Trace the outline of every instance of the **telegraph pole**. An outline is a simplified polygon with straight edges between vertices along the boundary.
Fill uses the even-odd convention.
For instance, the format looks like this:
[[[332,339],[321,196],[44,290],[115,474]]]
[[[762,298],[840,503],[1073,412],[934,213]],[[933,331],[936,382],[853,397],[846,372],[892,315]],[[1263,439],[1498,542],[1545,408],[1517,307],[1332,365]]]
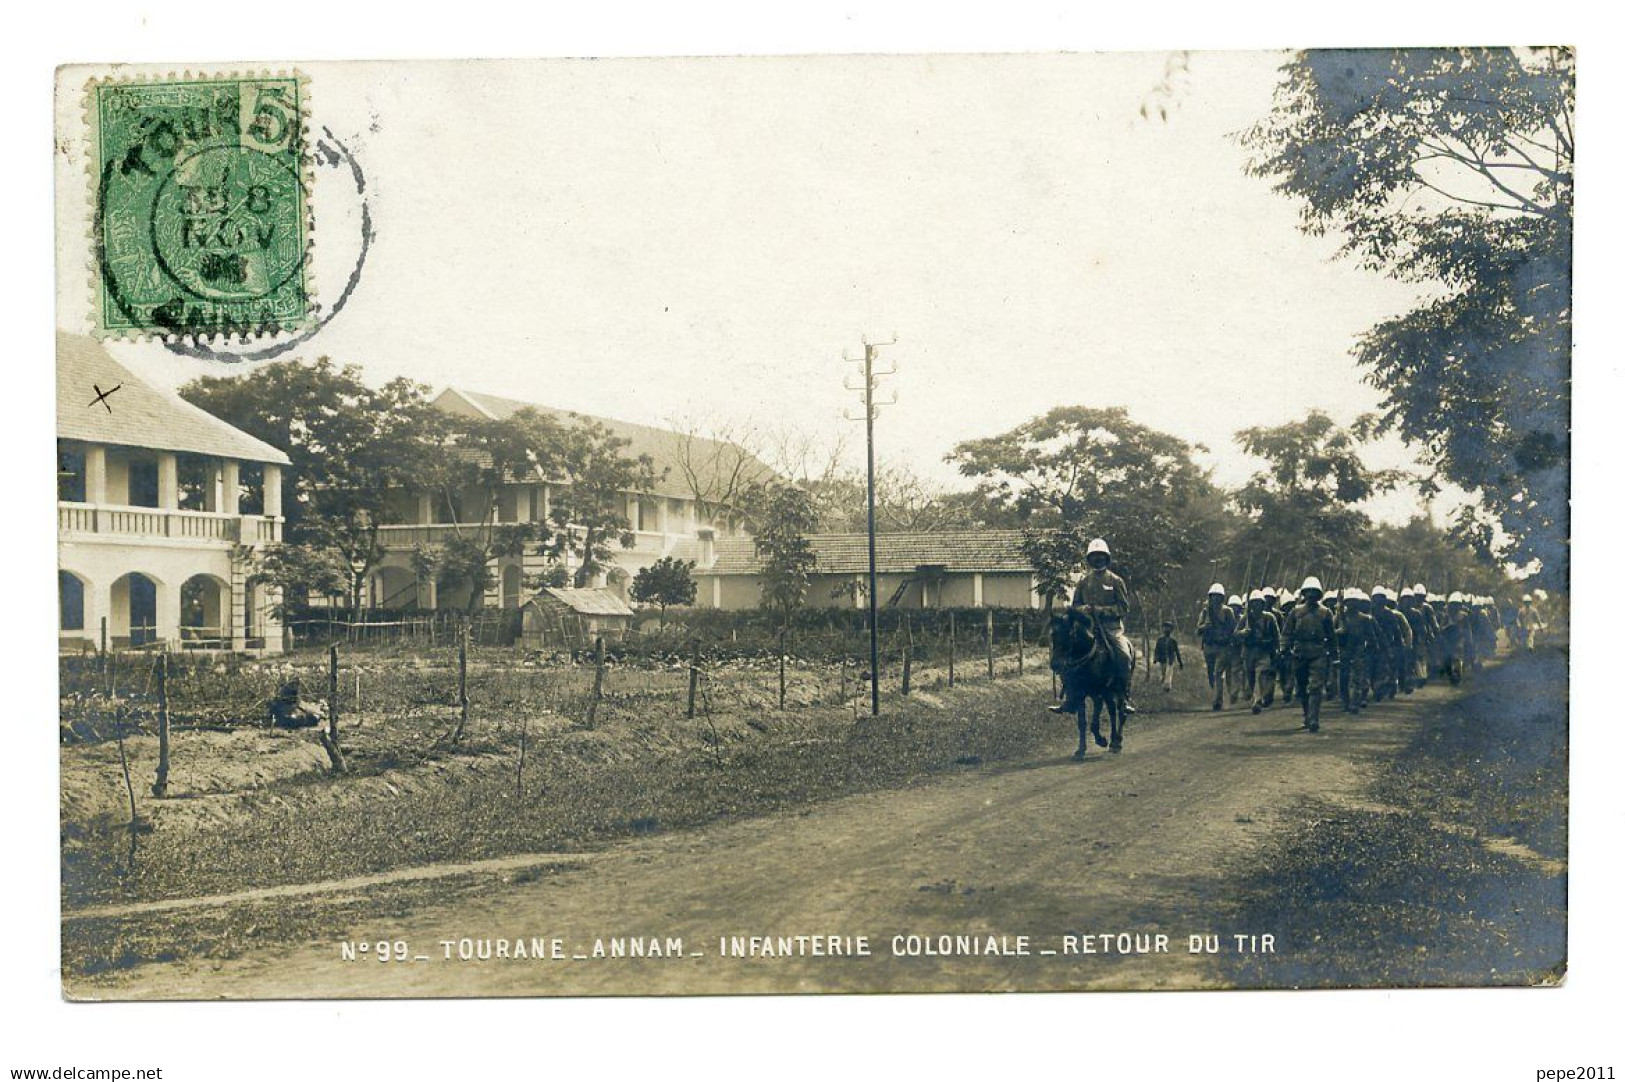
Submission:
[[[877,378],[896,373],[895,364],[883,371],[877,371],[875,365],[879,347],[895,344],[895,337],[885,342],[870,342],[866,336],[862,358],[843,357],[848,363],[862,363],[864,367],[862,387],[854,386],[849,379],[844,385],[849,389],[863,391],[867,465],[868,614],[870,646],[871,709],[873,717],[880,714],[878,607],[874,424],[878,407],[896,403],[895,395],[883,402],[877,402],[875,395]]]

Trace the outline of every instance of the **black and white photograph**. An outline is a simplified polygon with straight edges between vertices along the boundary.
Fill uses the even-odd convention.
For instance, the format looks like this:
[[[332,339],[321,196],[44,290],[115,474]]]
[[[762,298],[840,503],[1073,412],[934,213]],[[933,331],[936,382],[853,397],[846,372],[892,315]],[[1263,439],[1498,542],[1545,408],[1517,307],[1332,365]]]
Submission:
[[[184,1028],[226,1009],[365,1010],[366,1030],[498,1000],[545,1030],[554,1010],[700,1011],[714,1036],[752,1002],[783,1019],[911,1004],[915,1019],[993,1002],[1043,1004],[1073,1074],[1114,1044],[1102,1008],[1337,1018],[1343,996],[1493,997],[1478,1042],[1529,1010],[1558,1011],[1588,959],[1571,934],[1571,839],[1621,823],[1571,814],[1571,621],[1582,602],[1571,578],[1577,72],[1612,59],[1570,44],[1449,44],[1396,27],[1307,47],[1180,47],[1172,24],[1161,47],[583,54],[514,45],[515,59],[393,59],[169,48],[161,61],[63,51],[52,74],[57,634],[53,926],[7,931],[59,940],[45,992],[77,1029],[153,1000]],[[70,1047],[3,1064],[15,1077],[166,1078],[162,1032],[77,1067]],[[1506,1077],[1609,1079],[1621,1064],[1570,1041],[1506,1060]],[[1256,1078],[1281,1076],[1258,1029],[1223,1062]],[[1202,1062],[1140,1035],[1126,1064]],[[284,1047],[288,1074],[374,1077],[334,1059],[308,1070]],[[1362,1047],[1390,1023],[1363,1021],[1343,1032]],[[1345,1077],[1373,1047],[1307,1077]]]

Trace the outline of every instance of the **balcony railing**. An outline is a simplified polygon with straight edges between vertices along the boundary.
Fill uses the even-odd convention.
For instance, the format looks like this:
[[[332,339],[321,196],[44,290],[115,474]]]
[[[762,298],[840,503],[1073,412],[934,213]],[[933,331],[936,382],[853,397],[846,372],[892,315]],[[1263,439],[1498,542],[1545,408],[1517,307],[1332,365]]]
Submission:
[[[443,543],[454,536],[459,527],[449,523],[433,524],[402,524],[379,526],[379,541],[387,548],[396,550],[410,548],[417,545]],[[655,531],[635,531],[635,545],[631,552],[661,554],[672,541],[693,535],[680,533],[662,533]],[[463,531],[472,532],[479,530],[478,526],[462,526]]]
[[[278,542],[281,536],[281,519],[267,516],[237,515],[177,509],[58,503],[59,534],[82,534],[139,538],[168,538],[250,544]]]

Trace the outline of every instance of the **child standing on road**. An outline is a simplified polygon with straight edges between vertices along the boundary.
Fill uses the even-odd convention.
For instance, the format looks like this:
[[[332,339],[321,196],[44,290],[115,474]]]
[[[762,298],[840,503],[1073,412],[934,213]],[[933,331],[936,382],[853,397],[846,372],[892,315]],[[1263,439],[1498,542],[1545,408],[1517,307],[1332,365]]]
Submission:
[[[1154,659],[1159,668],[1160,686],[1164,692],[1171,692],[1173,688],[1173,672],[1176,665],[1182,670],[1183,664],[1179,643],[1174,635],[1174,622],[1164,621],[1161,635],[1156,642],[1154,649]]]

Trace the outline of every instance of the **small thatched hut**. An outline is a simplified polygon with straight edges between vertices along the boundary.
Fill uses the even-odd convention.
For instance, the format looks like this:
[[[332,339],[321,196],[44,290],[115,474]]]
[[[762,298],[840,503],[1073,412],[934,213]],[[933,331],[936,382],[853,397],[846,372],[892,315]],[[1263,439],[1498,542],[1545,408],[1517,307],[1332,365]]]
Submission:
[[[635,612],[625,601],[608,589],[545,587],[522,606],[522,641],[528,647],[579,647],[588,645],[600,634],[608,641],[617,641],[625,636]]]

